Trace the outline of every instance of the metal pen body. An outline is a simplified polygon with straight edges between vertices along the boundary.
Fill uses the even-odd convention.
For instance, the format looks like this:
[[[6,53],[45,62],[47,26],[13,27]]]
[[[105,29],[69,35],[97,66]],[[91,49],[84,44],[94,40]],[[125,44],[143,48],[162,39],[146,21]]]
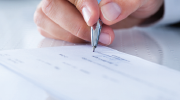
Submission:
[[[96,24],[91,27],[91,44],[93,47],[93,52],[94,52],[96,47],[97,47],[99,39],[99,38],[101,31],[102,25],[102,21],[99,19]]]

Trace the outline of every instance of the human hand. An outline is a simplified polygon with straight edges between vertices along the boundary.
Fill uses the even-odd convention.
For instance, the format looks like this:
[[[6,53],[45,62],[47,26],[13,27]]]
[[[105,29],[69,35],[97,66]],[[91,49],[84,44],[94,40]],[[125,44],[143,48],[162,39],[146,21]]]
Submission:
[[[156,13],[162,5],[163,4],[163,0],[101,0],[99,6],[97,0],[42,0],[37,9],[34,16],[35,23],[37,24],[39,32],[44,36],[46,37],[63,40],[70,42],[76,43],[80,43],[88,41],[90,41],[90,26],[94,25],[100,17],[104,24],[105,25],[103,25],[100,37],[99,42],[104,45],[109,45],[113,42],[114,38],[114,34],[113,29],[109,26],[113,25],[116,28],[122,28],[131,27],[140,24],[144,19],[148,18]]]

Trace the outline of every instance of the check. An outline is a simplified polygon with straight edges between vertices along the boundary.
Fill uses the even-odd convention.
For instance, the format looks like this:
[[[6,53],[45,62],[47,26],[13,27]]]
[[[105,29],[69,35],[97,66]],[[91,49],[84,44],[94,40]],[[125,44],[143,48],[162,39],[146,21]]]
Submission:
[[[21,76],[31,82],[42,88],[56,98],[63,100],[180,100],[180,72],[174,70],[142,59],[137,57],[126,54],[107,47],[98,46],[96,52],[92,52],[92,46],[66,46],[64,47],[55,47],[39,49],[24,50],[2,51],[0,53],[0,66],[2,66]]]

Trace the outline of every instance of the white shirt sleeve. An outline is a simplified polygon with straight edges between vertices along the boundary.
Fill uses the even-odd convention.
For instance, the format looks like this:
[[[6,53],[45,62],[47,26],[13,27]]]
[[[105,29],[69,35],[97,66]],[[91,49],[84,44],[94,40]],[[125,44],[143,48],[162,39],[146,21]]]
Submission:
[[[172,24],[180,22],[180,0],[164,0],[164,14],[162,19],[158,21],[155,25],[161,25]]]

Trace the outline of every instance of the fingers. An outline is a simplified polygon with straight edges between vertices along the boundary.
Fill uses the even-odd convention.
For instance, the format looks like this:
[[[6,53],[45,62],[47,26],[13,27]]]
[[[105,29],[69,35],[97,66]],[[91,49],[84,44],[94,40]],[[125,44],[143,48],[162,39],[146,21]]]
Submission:
[[[34,20],[38,27],[39,32],[44,36],[50,38],[58,39],[68,41],[68,42],[79,43],[85,42],[85,41],[73,35],[69,32],[65,30],[64,29],[54,22],[49,18],[42,12],[41,6],[39,6],[34,15]]]
[[[102,26],[102,31],[100,37],[99,42],[104,45],[109,45],[113,42],[114,38],[114,33],[111,27],[107,26],[106,25],[112,25],[116,23],[117,23],[116,26],[112,26],[114,28],[120,28],[117,25],[121,28],[128,28],[137,25],[142,22],[144,18],[151,16],[151,14],[156,12],[162,3],[163,0],[150,0],[101,0],[100,4],[98,6],[97,0],[43,0],[35,14],[35,23],[40,27],[39,30],[42,35],[48,37],[52,38],[59,39],[71,42],[83,42],[83,40],[88,41],[90,41],[90,27],[88,26],[93,26],[97,21],[100,15],[100,17],[104,24],[107,24]],[[149,10],[150,14],[146,12]],[[152,11],[149,9],[153,9],[153,11]]]
[[[38,31],[40,32],[42,36],[49,38],[60,40],[62,40],[62,38],[60,37],[55,36],[57,37],[55,37],[52,35],[43,30],[42,28],[38,27]],[[73,43],[87,43],[87,42],[83,40],[73,36],[67,40],[66,41]]]
[[[76,8],[70,3],[66,0],[43,0],[42,6],[42,10],[46,15],[48,17],[54,22],[58,25],[62,27],[65,30],[69,32],[75,36],[76,36],[84,40],[90,41],[90,29],[85,22],[82,16]]]
[[[72,4],[76,6],[76,7],[79,11],[83,15],[84,19],[88,26],[91,26],[95,24],[99,18],[100,13],[98,4],[97,0],[69,0]]]
[[[101,0],[100,5],[101,13],[100,17],[103,22],[104,23],[108,25],[111,25],[120,21],[126,18],[131,14],[134,12],[144,4],[147,0]]]
[[[43,36],[48,38],[57,39],[57,38],[46,32],[42,29],[39,27],[38,26],[38,30],[41,34]]]
[[[82,40],[83,39],[84,39],[90,41],[90,29],[83,20],[83,19],[81,16],[82,19],[76,18],[76,16],[80,16],[79,13],[74,13],[74,15],[67,15],[65,18],[63,18],[66,13],[66,12],[61,11],[61,9],[59,8],[49,8],[53,10],[45,14],[44,11],[42,11],[43,2],[42,2],[36,11],[34,16],[34,20],[38,27],[39,27],[38,29],[41,34],[46,37],[63,40],[75,43],[81,43],[86,41]],[[100,36],[100,43],[103,45],[109,45],[113,42],[114,38],[114,34],[113,30],[109,26],[103,25],[102,32]],[[80,26],[82,27],[82,30],[77,30],[79,31],[78,35],[74,34],[72,30],[67,30],[71,28],[72,28],[76,29],[77,27],[77,23],[79,27]],[[69,22],[69,19],[70,21],[72,17],[73,16],[73,19],[76,19],[71,21],[73,22]],[[82,39],[81,39],[76,36],[80,36]],[[54,2],[56,3],[54,4],[58,4],[59,3]],[[68,22],[63,22],[65,20]],[[60,9],[60,12],[57,11]],[[59,13],[61,14],[63,15],[59,15]],[[57,6],[55,5],[52,7]],[[71,9],[69,9],[69,10],[73,10]],[[61,18],[62,16],[63,20]],[[60,6],[62,5],[57,5]],[[55,10],[52,9],[57,9]],[[73,34],[70,33],[72,32]],[[69,13],[71,14],[71,12]],[[80,25],[78,24],[80,23]],[[67,23],[67,27],[66,25]],[[69,26],[70,28],[68,28]],[[81,28],[77,28],[79,29]],[[88,37],[89,39],[87,39]],[[60,17],[57,17],[58,16]]]
[[[112,44],[113,40],[114,42],[114,37],[115,37],[113,29],[109,26],[105,25],[103,25],[102,28],[100,36],[99,41],[101,45],[107,45],[105,46]]]

